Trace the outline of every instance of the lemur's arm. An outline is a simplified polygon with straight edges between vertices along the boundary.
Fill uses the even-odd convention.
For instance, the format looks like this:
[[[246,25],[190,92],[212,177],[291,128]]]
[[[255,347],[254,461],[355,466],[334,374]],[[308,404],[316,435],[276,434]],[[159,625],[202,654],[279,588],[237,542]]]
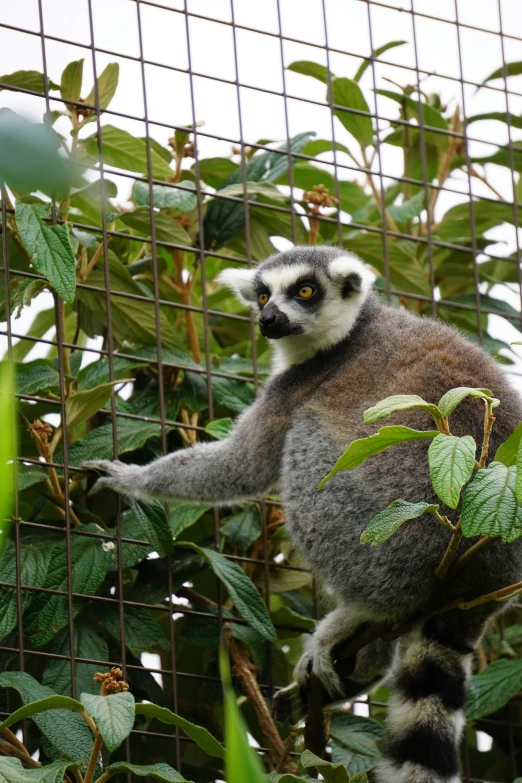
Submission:
[[[220,442],[204,443],[174,452],[145,466],[130,465],[117,461],[98,460],[86,462],[83,467],[104,471],[107,476],[98,480],[94,487],[94,492],[107,486],[120,493],[144,499],[155,497],[167,499],[208,502],[214,504],[239,502],[259,497],[273,487],[279,476],[282,448],[289,417],[267,411],[267,407],[262,398],[239,418],[230,436]]]

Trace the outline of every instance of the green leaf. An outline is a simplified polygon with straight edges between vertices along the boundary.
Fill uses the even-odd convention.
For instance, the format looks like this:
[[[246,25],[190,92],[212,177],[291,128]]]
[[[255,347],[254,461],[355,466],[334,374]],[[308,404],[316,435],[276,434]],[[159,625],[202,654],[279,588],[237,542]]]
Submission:
[[[68,709],[81,712],[84,706],[78,701],[67,696],[52,695],[27,704],[14,712],[0,724],[0,731],[24,719],[52,709]]]
[[[238,171],[240,167],[228,158],[204,158],[199,161],[199,173],[202,180],[211,187],[218,189],[223,183],[226,180]]]
[[[169,644],[159,624],[148,610],[135,606],[125,606],[124,618],[125,644],[132,654],[137,656],[146,651],[152,651],[156,648],[169,650]],[[104,607],[98,618],[102,625],[115,640],[117,644],[121,644],[120,633],[120,616],[118,611],[111,607]]]
[[[484,120],[495,120],[510,124],[513,128],[522,129],[522,116],[515,115],[507,112],[491,112],[489,113],[479,114],[468,118],[467,123],[468,125],[474,122]]]
[[[68,452],[69,464],[80,467],[83,462],[93,459],[114,459],[112,432],[112,424],[107,424],[93,430],[82,439],[70,445]],[[118,441],[118,450],[120,455],[127,452],[132,451],[140,447],[150,438],[162,434],[159,425],[130,419],[118,419],[117,425]]]
[[[33,70],[22,70],[6,75],[0,76],[0,82],[4,84],[9,85],[15,88],[21,88],[41,93],[45,93],[45,85],[44,74]],[[57,90],[61,87],[48,78],[48,84],[49,90]],[[1,92],[6,87],[0,87]]]
[[[213,550],[207,549],[188,542],[179,542],[176,546],[192,549],[204,557],[213,569],[215,574],[225,585],[239,613],[247,623],[265,639],[269,641],[277,641],[277,635],[265,605],[257,589],[253,583],[237,563],[229,560],[223,555]]]
[[[392,205],[388,207],[388,212],[395,221],[399,223],[412,219],[420,215],[424,207],[424,203],[425,195],[423,189],[411,198],[398,205]]]
[[[419,395],[393,395],[381,401],[371,408],[367,409],[364,413],[364,424],[371,424],[387,417],[393,413],[399,411],[417,408],[428,411],[437,422],[441,418],[441,412],[437,406],[426,402]]]
[[[332,83],[332,100],[335,105],[358,110],[370,114],[368,105],[360,88],[356,82],[348,78],[335,78]],[[372,117],[353,113],[349,113],[336,108],[333,112],[348,132],[357,140],[362,147],[366,147],[372,144],[373,134]]]
[[[99,104],[100,109],[107,108],[115,94],[118,85],[119,75],[119,67],[118,63],[109,63],[100,75],[97,80]],[[85,98],[84,103],[88,105],[95,106],[96,104],[94,87]]]
[[[169,187],[157,185],[153,185],[153,206],[157,209],[163,209],[172,208],[180,212],[191,212],[197,207],[197,195],[195,192],[195,184],[189,180],[182,180],[179,185],[190,190],[183,190],[174,186]],[[150,202],[150,192],[149,183],[140,181],[135,181],[133,189],[133,200],[140,206],[149,206]]]
[[[184,530],[196,523],[206,511],[210,510],[210,506],[203,504],[196,504],[179,501],[179,502],[169,502],[170,518],[170,526],[172,536],[177,537]]]
[[[41,205],[17,202],[15,208],[16,221],[20,236],[32,262],[37,271],[44,275],[65,302],[70,303],[74,301],[76,285],[75,258],[70,244],[67,225],[47,225],[41,219],[45,213]]]
[[[76,762],[60,761],[55,761],[48,765],[35,769],[25,769],[19,759],[1,756],[0,759],[0,783],[62,783],[67,770],[72,769],[77,766]]]
[[[421,264],[415,256],[416,249],[414,245],[407,241],[401,240],[387,243],[390,278],[392,286],[401,291],[429,296],[430,292],[429,281]],[[376,234],[360,231],[354,237],[352,230],[343,243],[345,248],[353,252],[376,269],[384,276],[385,272],[384,257],[384,250],[382,237]]]
[[[463,496],[461,523],[463,536],[472,537],[480,535],[495,536],[500,536],[505,543],[512,543],[522,535],[522,506],[517,503],[515,495],[516,466],[507,467],[501,463],[493,462],[487,468],[478,471],[473,481],[466,489]]]
[[[327,482],[341,470],[349,470],[363,463],[368,457],[381,452],[395,444],[413,440],[430,439],[439,435],[438,431],[419,431],[403,426],[395,425],[381,428],[377,433],[369,437],[353,441],[345,452],[338,460],[333,469],[320,483],[318,489],[322,489]]]
[[[112,381],[87,390],[81,390],[69,396],[66,402],[66,422],[67,430],[71,430],[81,423],[89,419],[109,401],[115,385],[119,381]]]
[[[105,745],[110,752],[116,750],[130,733],[133,727],[135,715],[134,710],[135,703],[132,694],[128,692],[122,692],[105,696],[82,693],[80,698],[88,715],[92,717],[98,727]]]
[[[212,387],[213,395],[215,400],[235,413],[241,413],[251,406],[254,400],[255,396],[254,388],[252,384],[218,376],[212,376]]]
[[[419,101],[404,94],[378,88],[377,93],[398,103],[406,109],[410,116],[412,116],[417,120],[419,124],[448,131],[448,123],[437,109],[422,101],[419,107]],[[448,146],[448,133],[443,134],[432,131],[424,131],[424,136],[426,143],[434,144],[440,149],[446,149]]]
[[[520,507],[522,507],[522,440],[519,445],[518,454],[517,452],[516,471],[515,488],[514,488],[516,500]]]
[[[24,195],[33,191],[40,190],[50,196],[59,197],[69,192],[70,172],[68,161],[58,151],[58,137],[47,125],[34,123],[7,109],[0,109],[0,181],[5,181],[18,195]]]
[[[60,92],[62,99],[78,102],[80,100],[83,77],[83,72],[84,58],[79,60],[70,62],[65,68],[61,77]],[[77,107],[70,107],[74,109]]]
[[[423,503],[412,503],[402,500],[394,501],[383,511],[374,516],[362,533],[359,541],[363,544],[367,544],[378,545],[389,539],[399,528],[403,523],[409,520],[418,518],[427,513],[432,513],[438,509],[438,505]]]
[[[504,76],[514,76],[522,74],[522,61],[510,63],[505,63],[502,67],[496,70],[486,78],[483,82],[481,86],[485,84],[489,81],[500,78],[504,78]]]
[[[191,245],[192,241],[185,229],[171,216],[161,213],[154,212],[154,223],[157,240],[178,244]],[[139,235],[149,238],[152,234],[150,207],[145,206],[139,207],[132,211],[122,213],[117,217],[121,222],[130,227]]]
[[[25,364],[16,365],[15,384],[17,393],[25,395],[32,395],[39,391],[49,391],[60,388],[60,379],[59,375],[49,362],[42,360],[34,360],[36,361]]]
[[[382,54],[389,50],[389,49],[404,45],[408,42],[403,40],[399,40],[397,41],[392,41],[372,51],[371,58],[365,59],[357,71],[354,77],[354,81],[359,82],[366,70],[371,64],[373,60],[377,59]]]
[[[457,437],[440,434],[435,437],[430,445],[428,453],[431,479],[434,489],[439,498],[450,508],[454,509],[458,506],[462,487],[470,480],[475,466],[476,450],[476,443],[472,436]]]
[[[218,419],[208,422],[204,430],[215,438],[219,440],[225,439],[230,433],[233,427],[233,420],[227,416],[226,418]]]
[[[51,712],[45,712],[32,718],[40,730],[62,756],[62,757],[83,765],[88,762],[93,746],[93,737],[91,731],[81,716],[70,710],[58,709]],[[12,687],[18,691],[24,704],[57,695],[49,688],[41,685],[27,673],[11,671],[0,674],[0,687]]]
[[[162,557],[166,556],[172,552],[173,548],[172,532],[165,511],[164,507],[159,501],[145,502],[129,498],[130,514],[134,519],[144,536],[144,540],[148,541],[152,546]]]
[[[468,686],[468,694],[466,712],[466,718],[471,721],[493,713],[505,705],[511,698],[517,694],[522,687],[522,660],[513,660],[501,659],[492,663],[483,671],[472,676]]]
[[[462,387],[457,387],[445,393],[438,403],[438,408],[442,416],[448,417],[463,400],[468,396],[486,400],[493,396],[491,391],[484,388]]]
[[[36,466],[19,463],[18,466],[18,491],[21,492],[47,479],[48,475],[45,470]],[[3,482],[3,477],[1,479],[3,488],[8,486],[8,484]],[[0,518],[2,515],[0,511]]]
[[[257,505],[249,505],[237,514],[224,520],[221,526],[221,532],[225,534],[229,539],[232,546],[236,547],[243,553],[247,551],[250,546],[262,533],[262,520]]]
[[[31,587],[47,586],[47,575],[54,551],[49,547],[43,548],[23,545],[20,549],[20,576],[21,584]],[[16,588],[0,588],[0,638],[5,638],[16,626],[18,622],[18,613]],[[1,580],[8,583],[16,584],[17,574],[17,563],[15,546],[12,541],[6,541],[0,564]],[[21,602],[24,615],[38,595],[35,591],[22,591]]]
[[[0,437],[0,486],[2,490],[0,494],[0,557],[2,554],[7,538],[9,527],[8,521],[14,510],[15,489],[14,466],[17,450],[14,425],[15,421],[15,401],[11,368],[7,362],[1,362],[0,367],[0,420],[4,423]],[[1,605],[1,592],[0,594],[0,607]]]
[[[333,763],[342,763],[348,768],[349,776],[370,770],[380,758],[381,754],[380,748],[384,738],[385,730],[383,726],[375,720],[350,714],[334,716],[331,723],[332,759]]]
[[[324,66],[311,61],[296,61],[287,66],[287,70],[304,75],[312,77],[327,85],[328,81],[328,69]]]
[[[177,726],[203,750],[208,754],[220,758],[224,758],[224,748],[213,736],[206,728],[195,724],[176,714],[166,708],[153,704],[137,703],[135,709],[136,713],[159,720],[164,723]]]
[[[220,673],[223,687],[225,720],[226,775],[228,783],[261,783],[264,779],[263,771],[259,757],[255,751],[249,744],[247,736],[247,728],[238,707],[235,694],[232,685],[229,660],[227,652],[221,647],[219,658]]]
[[[350,783],[349,775],[346,767],[341,763],[332,763],[318,757],[308,750],[306,750],[301,754],[300,763],[304,768],[316,768],[323,778],[328,783]]]
[[[162,781],[165,783],[189,783],[182,775],[169,765],[164,763],[158,763],[147,765],[137,765],[124,761],[120,761],[107,767],[105,771],[111,777],[120,774],[129,773],[141,777],[149,777],[153,779]]]
[[[50,660],[45,667],[42,680],[42,684],[51,688],[56,692],[67,696],[71,696],[71,669],[69,657],[71,652],[69,632],[66,627],[51,644],[49,648],[49,652],[65,657]],[[80,621],[74,623],[74,654],[75,658],[105,661],[110,660],[108,647],[104,639],[97,633],[89,622]],[[93,680],[94,674],[100,670],[100,665],[86,663],[76,660],[75,667],[76,690],[78,694],[84,692],[99,694],[99,685]],[[123,529],[121,534],[126,535]]]
[[[135,137],[123,130],[110,125],[106,125],[101,129],[103,158],[105,165],[111,166],[142,174],[147,175],[147,150],[146,141]],[[151,147],[151,176],[157,179],[168,179],[173,175],[173,171],[165,160]],[[98,158],[98,146],[97,133],[86,139],[84,143],[86,152],[94,158]]]
[[[229,185],[219,190],[219,195],[239,197],[257,195],[263,195],[272,200],[284,202],[286,200],[284,195],[272,183],[266,182],[252,182],[248,181],[245,183],[237,183]]]

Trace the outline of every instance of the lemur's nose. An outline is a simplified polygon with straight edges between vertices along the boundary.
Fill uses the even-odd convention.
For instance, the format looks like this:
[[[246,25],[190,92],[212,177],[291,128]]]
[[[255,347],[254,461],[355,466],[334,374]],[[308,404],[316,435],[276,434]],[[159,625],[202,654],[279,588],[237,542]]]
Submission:
[[[261,315],[260,320],[260,324],[266,327],[268,327],[274,324],[277,318],[276,314],[272,312],[273,313],[265,313]]]

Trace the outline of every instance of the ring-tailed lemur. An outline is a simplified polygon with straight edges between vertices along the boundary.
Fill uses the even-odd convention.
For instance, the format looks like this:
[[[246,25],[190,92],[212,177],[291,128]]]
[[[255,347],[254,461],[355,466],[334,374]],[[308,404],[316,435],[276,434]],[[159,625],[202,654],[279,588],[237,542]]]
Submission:
[[[138,497],[157,497],[228,505],[261,497],[279,485],[293,541],[337,598],[337,608],[318,624],[312,644],[295,669],[298,683],[305,683],[312,668],[331,695],[342,695],[344,685],[334,667],[333,649],[369,623],[383,620],[401,622],[429,600],[437,586],[434,571],[447,547],[449,532],[426,517],[405,524],[387,543],[377,547],[360,545],[360,533],[370,519],[395,499],[435,502],[427,466],[426,441],[400,445],[376,455],[354,470],[340,473],[319,493],[316,487],[351,441],[370,434],[363,422],[363,411],[391,394],[416,394],[434,403],[449,389],[457,386],[488,387],[502,400],[490,446],[492,453],[522,419],[522,405],[491,357],[443,323],[382,305],[371,291],[370,273],[358,258],[338,248],[297,248],[271,257],[252,270],[227,269],[219,278],[246,303],[258,308],[261,333],[274,341],[274,371],[258,400],[238,420],[228,438],[218,442],[200,444],[163,457],[145,467],[105,461],[86,463],[108,474],[95,485]],[[463,726],[463,708],[472,655],[494,603],[463,612],[456,610],[436,617],[402,638],[395,648],[391,673],[394,690],[389,709],[389,741],[375,778],[381,783],[454,783],[459,780],[458,745]],[[481,552],[447,587],[447,599],[475,597],[522,579],[522,552],[520,546],[496,542]],[[482,437],[483,403],[470,397],[452,415],[452,431],[457,435],[472,434],[479,443]],[[386,672],[393,655],[381,644],[382,659],[375,661],[376,645],[358,652],[351,677],[365,683]],[[396,413],[391,422],[427,429],[432,421],[426,411]]]

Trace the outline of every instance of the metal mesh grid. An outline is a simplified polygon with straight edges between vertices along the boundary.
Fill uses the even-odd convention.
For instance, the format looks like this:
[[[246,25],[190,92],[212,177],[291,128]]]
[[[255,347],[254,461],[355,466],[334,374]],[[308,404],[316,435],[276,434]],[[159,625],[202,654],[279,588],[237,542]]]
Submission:
[[[157,425],[163,454],[168,450],[167,436],[170,427],[203,434],[204,427],[167,417],[164,382],[165,370],[183,371],[187,365],[163,359],[161,313],[166,309],[192,313],[201,325],[201,365],[189,369],[205,378],[210,419],[214,419],[213,377],[259,385],[255,320],[239,313],[228,313],[208,304],[208,259],[252,265],[251,208],[290,216],[293,243],[299,243],[298,223],[304,216],[294,182],[294,167],[301,162],[317,162],[316,156],[290,151],[290,140],[297,131],[314,130],[314,122],[326,112],[333,146],[330,159],[319,161],[334,177],[336,198],[340,199],[339,183],[349,178],[370,176],[382,194],[381,209],[384,213],[386,188],[393,183],[422,187],[428,204],[434,193],[469,205],[469,218],[474,228],[476,199],[498,203],[470,173],[475,146],[494,152],[499,144],[468,127],[468,104],[472,104],[474,91],[481,86],[507,115],[505,147],[510,157],[507,204],[512,208],[514,228],[510,238],[511,259],[517,270],[519,298],[522,302],[522,275],[518,226],[520,199],[518,184],[520,137],[510,118],[522,105],[522,83],[506,78],[484,88],[467,66],[467,53],[483,39],[498,47],[500,63],[518,59],[514,53],[522,50],[522,29],[504,20],[517,18],[517,0],[490,0],[483,26],[464,0],[446,0],[437,16],[422,0],[399,2],[315,0],[304,8],[291,0],[276,0],[266,6],[266,20],[249,15],[247,0],[227,0],[214,4],[185,0],[164,4],[140,0],[123,0],[106,9],[110,20],[103,21],[104,5],[88,0],[77,10],[78,26],[70,24],[67,36],[55,18],[66,9],[53,0],[36,0],[0,22],[5,41],[1,72],[13,72],[9,59],[13,46],[25,47],[34,60],[38,45],[45,82],[44,94],[0,81],[0,89],[45,105],[47,114],[63,101],[71,108],[93,110],[99,140],[97,170],[100,174],[101,204],[106,203],[105,181],[110,176],[122,183],[140,181],[149,187],[153,297],[117,290],[112,284],[109,266],[106,262],[103,288],[79,281],[78,290],[104,295],[108,327],[103,345],[79,347],[66,338],[59,300],[55,300],[56,337],[48,338],[23,334],[11,317],[1,329],[10,356],[17,340],[57,348],[61,393],[53,401],[35,394],[18,394],[20,400],[47,405],[66,420],[64,347],[108,360],[110,381],[115,380],[114,361],[121,358],[141,360],[136,353],[115,348],[113,329],[115,299],[132,300],[151,306],[157,332],[156,356],[147,361],[157,367],[159,416],[140,416],[119,410],[113,393],[109,407],[114,455],[118,456],[118,424],[124,420],[140,420]],[[62,459],[48,463],[64,476],[64,526],[24,519],[17,500],[15,515],[16,582],[0,582],[0,587],[16,587],[18,620],[15,637],[2,641],[0,652],[17,656],[17,667],[24,672],[29,657],[70,661],[71,694],[75,697],[77,664],[121,665],[126,675],[142,667],[129,661],[125,636],[125,613],[130,606],[151,610],[150,604],[126,599],[121,555],[112,596],[87,595],[74,591],[71,546],[74,536],[97,536],[95,532],[76,530],[71,515],[68,491],[70,479],[82,471],[69,463],[67,437],[61,437]],[[340,210],[333,216],[321,214],[314,218],[323,225],[332,224],[332,239],[343,245],[347,226],[381,236],[384,268],[376,286],[390,302],[427,304],[434,317],[443,308],[476,315],[478,341],[484,341],[483,316],[498,315],[520,328],[522,315],[493,307],[481,298],[480,261],[505,261],[506,254],[479,247],[473,228],[470,243],[435,238],[431,219],[424,236],[397,230],[383,220],[381,228],[357,221]],[[83,598],[118,607],[120,652],[118,660],[104,661],[34,649],[27,644],[23,624],[23,596],[28,592],[55,594],[67,598],[69,646],[74,651],[74,599]],[[422,120],[419,124],[422,177],[398,176],[383,149],[383,130],[412,126],[409,120],[398,119],[376,91],[387,73],[412,80],[423,119],[421,92],[428,79],[435,79],[460,105],[464,122],[461,130],[442,130]],[[197,199],[198,248],[158,239],[153,187],[159,184],[180,192],[189,188],[153,177],[153,140],[173,131],[189,131],[194,141],[194,164]],[[338,70],[340,62],[361,63],[382,41],[382,28],[392,16],[400,18],[399,27],[409,42],[409,57],[403,62],[386,54],[370,61],[369,112],[334,104],[331,94],[323,101],[297,91],[295,79],[290,83],[285,70],[297,50],[326,65],[329,74]],[[90,64],[95,85],[107,57],[116,59],[135,88],[116,107],[100,108],[98,89],[94,90],[94,103],[58,100],[49,90],[48,53],[53,46],[53,59],[67,61],[83,55]],[[288,206],[265,204],[247,194],[247,154],[274,150],[270,142],[258,141],[263,129],[262,116],[252,131],[253,99],[262,101],[272,99],[287,148],[279,153],[288,159]],[[20,557],[22,530],[62,533],[66,543],[67,589],[56,590],[24,585]],[[207,196],[244,206],[245,255],[217,251],[206,246],[203,201]],[[187,601],[187,606],[173,601],[171,559],[168,555],[169,597],[163,604],[168,611],[169,657],[151,671],[167,680],[172,710],[181,712],[177,685],[187,681],[219,683],[217,676],[178,669],[176,658],[176,616],[210,616]],[[200,305],[161,298],[158,250],[194,252],[201,280]],[[212,362],[211,323],[249,323],[253,377],[221,371]],[[136,128],[136,134],[146,137],[147,177],[105,164],[100,130],[108,123]],[[389,248],[398,239],[425,245],[428,259],[430,294],[422,295],[393,285]],[[474,301],[463,302],[441,297],[435,281],[435,253],[442,249],[468,254],[473,259]],[[238,145],[244,196],[223,195],[203,185],[198,173],[208,150],[216,151],[229,144]],[[341,111],[372,119],[377,138],[374,157],[360,166],[339,152],[340,129],[333,113]],[[460,146],[468,171],[465,177],[434,185],[428,173],[426,134],[446,136]],[[186,93],[187,127],[167,120],[168,113],[157,99],[155,85],[161,71]],[[425,66],[422,54],[423,36],[443,29],[452,37],[451,66],[446,71],[443,53],[435,71]],[[2,194],[2,238],[7,300],[12,279],[42,279],[38,273],[18,270],[9,257],[7,227],[14,208],[4,187]],[[119,239],[143,244],[144,238],[113,228],[103,205],[101,226],[68,219],[68,224],[101,237],[104,259],[109,257],[110,242]],[[223,114],[232,113],[225,122],[213,121],[212,132],[196,125],[200,118],[217,110],[197,97],[209,81],[228,99]],[[299,566],[275,565],[270,555],[265,524],[260,558],[226,554],[232,561],[263,567],[267,598],[273,568],[299,572]],[[220,68],[216,51],[215,72],[199,54],[206,40],[200,33],[205,25],[231,53],[227,67]],[[154,29],[172,23],[172,48],[184,49],[185,59],[154,57]],[[512,776],[522,773],[518,724],[508,722]],[[151,547],[151,543],[122,536],[119,514],[116,535],[103,534],[104,542],[116,544],[118,553],[126,543]],[[271,75],[263,79],[263,57],[278,57],[279,87],[270,87]],[[117,37],[114,48],[106,45],[117,14],[129,27],[128,46],[125,35]],[[267,45],[258,63],[245,52],[250,35]],[[185,738],[175,731],[175,767],[183,772]],[[353,27],[347,48],[340,46],[339,24],[353,18]],[[268,697],[281,683],[274,680],[270,663],[262,687]],[[220,546],[220,512],[214,511],[214,540]],[[217,624],[223,623],[222,589],[218,586]],[[469,757],[464,753],[465,781],[473,782]],[[136,735],[172,738],[170,733],[135,731]],[[379,702],[366,702],[370,715],[384,705]],[[53,206],[50,223],[64,225]],[[38,464],[39,460],[21,454],[20,462]],[[303,127],[303,111],[310,111],[312,120]],[[68,47],[66,55],[56,55],[60,47]],[[132,740],[125,750],[132,760]],[[357,48],[357,31],[365,43]],[[517,377],[519,364],[508,370]],[[265,517],[271,501],[263,503]],[[253,77],[252,59],[259,73]],[[258,25],[242,22],[254,18]]]

